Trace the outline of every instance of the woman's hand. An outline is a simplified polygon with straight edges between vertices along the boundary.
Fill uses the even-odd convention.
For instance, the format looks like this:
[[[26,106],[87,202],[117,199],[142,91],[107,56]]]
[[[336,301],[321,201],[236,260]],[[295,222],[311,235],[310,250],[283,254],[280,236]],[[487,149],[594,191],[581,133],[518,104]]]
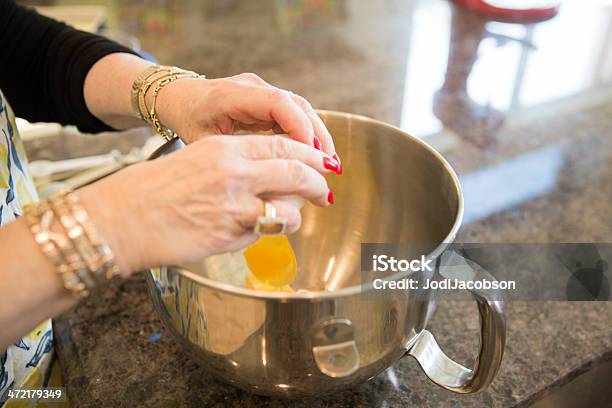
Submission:
[[[272,129],[278,133],[287,133],[291,138],[322,150],[333,157],[336,153],[332,138],[325,126],[308,101],[300,96],[272,86],[256,75],[248,72],[228,78],[210,79],[180,79],[165,86],[158,95],[156,107],[161,123],[177,132],[186,143],[190,143],[204,136],[218,134],[232,134],[238,130],[257,131]]]
[[[232,134],[239,130],[255,131],[273,130],[277,133],[287,133],[293,139],[322,150],[339,161],[331,135],[308,101],[290,92],[272,86],[254,74],[244,73],[233,77],[214,79],[191,79],[183,78],[169,83],[160,90],[156,103],[156,113],[162,124],[177,132],[187,144],[206,136],[220,134]],[[105,56],[97,61],[89,71],[85,80],[83,92],[88,109],[100,120],[117,129],[144,126],[143,122],[135,117],[131,103],[131,90],[134,79],[152,63],[130,54],[116,53]],[[151,108],[153,95],[151,89],[146,96],[147,106]]]
[[[301,219],[299,209],[283,196],[298,195],[320,206],[330,205],[330,191],[322,173],[330,173],[327,155],[305,144],[278,136],[211,136],[195,142],[179,151],[156,160],[135,165],[77,192],[90,216],[115,253],[120,270],[125,274],[151,266],[193,261],[209,255],[244,248],[257,239],[253,229],[258,217],[264,214],[263,198],[271,201],[279,215],[287,218],[289,233],[299,228]]]

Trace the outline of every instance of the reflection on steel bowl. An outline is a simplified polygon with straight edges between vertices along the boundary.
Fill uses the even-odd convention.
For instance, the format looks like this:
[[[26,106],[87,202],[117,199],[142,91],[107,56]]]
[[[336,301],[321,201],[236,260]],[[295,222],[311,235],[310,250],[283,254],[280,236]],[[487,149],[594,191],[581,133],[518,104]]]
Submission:
[[[505,320],[500,302],[488,298],[486,293],[474,292],[481,318],[481,348],[474,371],[463,367],[445,356],[426,327],[434,307],[433,292],[421,289],[400,291],[393,297],[370,300],[361,292],[373,290],[371,283],[361,282],[360,247],[361,242],[431,243],[431,256],[439,258],[448,242],[452,241],[461,223],[463,201],[457,177],[447,162],[432,147],[394,127],[362,116],[321,110],[320,114],[334,137],[337,149],[346,170],[342,176],[330,178],[329,183],[338,198],[333,206],[323,209],[307,205],[303,210],[303,225],[290,239],[298,260],[298,276],[293,285],[299,292],[291,293],[254,291],[240,286],[242,281],[234,276],[242,254],[225,254],[208,258],[194,265],[156,268],[147,273],[152,298],[162,321],[196,358],[200,359],[211,373],[229,383],[258,394],[291,397],[332,393],[366,381],[408,354],[416,358],[428,377],[441,386],[453,392],[470,393],[484,389],[492,382],[501,362],[505,341]],[[161,148],[153,158],[182,148],[181,141],[173,141]],[[388,279],[404,279],[409,272],[401,272]],[[437,271],[423,271],[429,279]]]

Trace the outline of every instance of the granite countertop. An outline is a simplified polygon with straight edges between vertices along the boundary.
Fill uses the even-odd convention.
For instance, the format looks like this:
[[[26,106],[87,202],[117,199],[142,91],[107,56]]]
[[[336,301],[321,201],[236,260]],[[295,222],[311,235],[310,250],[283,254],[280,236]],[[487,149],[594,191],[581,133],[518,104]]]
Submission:
[[[612,242],[612,113],[612,80],[602,67],[609,66],[611,41],[606,41],[607,29],[575,30],[580,27],[604,24],[597,5],[585,6],[576,14],[570,1],[557,19],[529,26],[496,23],[452,7],[446,1],[412,2],[324,2],[302,10],[299,2],[255,1],[178,2],[165,11],[166,19],[159,19],[159,10],[127,2],[112,12],[120,27],[140,37],[144,48],[162,61],[198,70],[213,78],[252,70],[273,84],[304,94],[316,107],[360,113],[393,123],[420,137],[439,149],[457,170],[466,190],[466,221],[457,240],[467,242]],[[86,300],[54,321],[56,346],[72,407],[245,406],[503,407],[524,406],[591,367],[612,359],[612,302],[507,302],[508,336],[504,360],[496,380],[485,393],[463,396],[447,392],[429,382],[414,360],[405,358],[367,383],[326,398],[286,401],[251,395],[217,381],[187,355],[160,322],[148,296],[143,273],[126,281],[112,283],[106,291]],[[428,328],[435,334],[445,352],[464,365],[471,365],[478,349],[478,319],[475,305],[469,301],[440,304]],[[529,174],[499,180],[495,170],[503,163],[530,165]],[[36,158],[62,156],[67,152],[50,153],[49,147],[27,148]],[[111,136],[99,138],[97,146],[113,146],[119,141]],[[522,188],[547,177],[547,182],[528,189]],[[562,50],[554,44],[560,37],[565,41]],[[584,43],[603,45],[585,50]],[[507,198],[502,201],[489,200],[491,196]],[[567,55],[576,57],[567,65]]]

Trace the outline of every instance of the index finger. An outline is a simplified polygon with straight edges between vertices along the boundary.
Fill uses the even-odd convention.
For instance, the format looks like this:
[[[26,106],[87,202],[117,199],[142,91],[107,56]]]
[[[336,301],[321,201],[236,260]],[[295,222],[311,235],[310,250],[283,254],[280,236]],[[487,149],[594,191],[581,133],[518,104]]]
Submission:
[[[232,110],[236,112],[243,112],[247,113],[257,120],[266,122],[271,121],[275,122],[285,132],[293,139],[311,146],[314,145],[315,132],[311,118],[304,112],[287,92],[270,86],[258,86],[248,85],[241,82],[237,85],[242,88],[241,93],[243,95],[238,104],[234,105]]]
[[[240,154],[247,159],[256,160],[281,159],[298,160],[324,174],[332,172],[339,174],[341,173],[341,166],[339,162],[332,157],[323,152],[312,147],[280,135],[251,135],[247,136],[240,136],[240,143],[237,143],[237,148]]]
[[[332,157],[336,152],[332,136],[322,120],[313,108],[311,104],[305,98],[290,91],[287,91],[291,97],[301,109],[305,112],[312,124],[315,133],[322,145],[322,149]]]

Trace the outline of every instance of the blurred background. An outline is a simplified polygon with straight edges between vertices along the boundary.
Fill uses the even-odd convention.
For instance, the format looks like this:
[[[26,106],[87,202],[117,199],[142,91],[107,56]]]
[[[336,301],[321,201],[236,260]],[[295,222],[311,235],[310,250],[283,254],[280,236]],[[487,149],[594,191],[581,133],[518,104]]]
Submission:
[[[503,121],[514,123],[559,112],[569,96],[591,94],[591,104],[599,100],[612,75],[611,35],[612,1],[565,0],[557,13],[542,13],[539,18],[516,11],[514,16],[479,11],[444,0],[401,1],[389,0],[370,2],[352,0],[274,0],[252,1],[228,0],[155,0],[143,1],[59,0],[55,1],[20,1],[37,7],[41,13],[63,20],[82,29],[104,34],[161,62],[195,70],[211,77],[226,76],[248,71],[255,72],[276,85],[301,93],[319,107],[360,113],[393,123],[420,137],[429,137],[446,131],[479,144],[492,144]],[[504,3],[534,7],[555,6],[560,2],[523,0]]]

